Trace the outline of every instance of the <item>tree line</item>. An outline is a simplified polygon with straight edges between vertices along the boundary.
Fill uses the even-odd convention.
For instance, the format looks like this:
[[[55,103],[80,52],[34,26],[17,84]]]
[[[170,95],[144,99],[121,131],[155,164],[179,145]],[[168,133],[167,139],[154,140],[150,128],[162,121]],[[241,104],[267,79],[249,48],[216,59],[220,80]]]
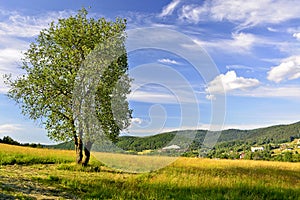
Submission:
[[[11,145],[24,146],[36,148],[43,148],[43,144],[42,146],[39,142],[38,144],[34,143],[21,143],[13,139],[9,136],[5,136],[1,139],[0,137],[0,143],[9,144]]]

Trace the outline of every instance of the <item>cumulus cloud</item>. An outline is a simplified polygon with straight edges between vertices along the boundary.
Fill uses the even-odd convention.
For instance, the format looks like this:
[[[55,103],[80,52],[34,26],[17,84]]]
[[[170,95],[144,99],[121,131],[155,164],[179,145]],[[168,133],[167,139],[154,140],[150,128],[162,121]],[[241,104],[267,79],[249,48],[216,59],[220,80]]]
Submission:
[[[214,0],[210,1],[205,1],[205,3],[201,5],[190,4],[184,5],[181,9],[181,13],[179,17],[180,19],[189,21],[195,23],[206,20],[208,16],[210,20],[218,21],[229,21],[238,24],[241,28],[246,27],[253,26],[266,23],[272,24],[276,24],[292,19],[299,18],[300,5],[297,0],[283,1],[285,0],[268,0],[252,1],[230,0]]]
[[[273,81],[277,83],[281,82],[285,80],[291,80],[300,78],[300,56],[293,56],[283,60],[278,66],[272,67],[270,71],[268,73],[268,80]]]
[[[237,90],[246,90],[257,86],[261,83],[256,79],[250,78],[238,77],[235,72],[236,71],[228,71],[226,74],[222,74],[218,76],[213,80],[207,84],[206,92],[209,94],[205,97],[211,100],[215,99],[215,94],[220,94]]]
[[[172,14],[174,10],[180,2],[180,0],[173,0],[171,3],[164,7],[160,15],[158,16],[162,17],[167,16]]]
[[[162,59],[159,59],[158,62],[166,64],[179,64],[177,61],[166,58]]]

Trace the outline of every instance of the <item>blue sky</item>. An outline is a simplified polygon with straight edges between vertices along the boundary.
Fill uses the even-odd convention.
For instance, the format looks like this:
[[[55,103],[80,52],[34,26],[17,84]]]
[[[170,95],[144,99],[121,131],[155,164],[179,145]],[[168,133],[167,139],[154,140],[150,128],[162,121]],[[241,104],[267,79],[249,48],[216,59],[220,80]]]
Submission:
[[[113,20],[117,17],[127,18],[129,73],[134,79],[132,92],[129,96],[130,105],[133,110],[133,122],[126,134],[143,135],[158,133],[169,130],[182,129],[208,128],[220,125],[224,128],[236,128],[247,129],[278,124],[285,124],[300,121],[300,18],[299,14],[300,6],[297,0],[263,0],[259,1],[221,0],[200,1],[192,0],[162,0],[158,1],[148,0],[128,0],[66,1],[10,0],[12,1],[0,1],[0,136],[9,135],[22,142],[30,142],[51,143],[43,127],[22,115],[19,107],[5,96],[8,89],[3,83],[2,75],[10,73],[15,77],[23,73],[20,69],[22,55],[37,36],[40,30],[47,27],[50,22],[73,15],[83,6],[88,8],[90,16],[95,18],[102,17]]]

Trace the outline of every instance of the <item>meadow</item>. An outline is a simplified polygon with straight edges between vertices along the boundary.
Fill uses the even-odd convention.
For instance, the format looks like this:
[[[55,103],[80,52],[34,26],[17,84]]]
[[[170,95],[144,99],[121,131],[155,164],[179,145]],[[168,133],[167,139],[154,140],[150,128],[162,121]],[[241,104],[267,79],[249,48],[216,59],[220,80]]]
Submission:
[[[88,168],[79,166],[74,163],[75,155],[74,151],[42,149],[16,146],[0,144],[0,199],[252,199],[300,199],[300,163],[296,163],[265,161],[235,160],[218,160],[194,158],[185,158],[181,157],[166,167],[146,173],[131,173],[113,169],[101,163],[93,156]],[[110,159],[123,159],[118,155],[109,155]],[[103,157],[108,157],[108,155],[103,154]],[[124,162],[128,158],[123,158]]]

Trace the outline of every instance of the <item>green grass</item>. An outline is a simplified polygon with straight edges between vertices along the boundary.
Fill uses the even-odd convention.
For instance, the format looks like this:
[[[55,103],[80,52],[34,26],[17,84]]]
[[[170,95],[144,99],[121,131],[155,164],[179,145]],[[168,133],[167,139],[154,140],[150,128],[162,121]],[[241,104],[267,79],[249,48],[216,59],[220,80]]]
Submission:
[[[133,173],[127,173],[109,168],[100,163],[94,158],[91,160],[91,164],[86,168],[76,165],[73,161],[75,156],[73,151],[65,151],[41,149],[25,148],[20,150],[18,146],[0,145],[1,164],[0,171],[0,199],[10,199],[14,198],[21,199],[41,199],[45,198],[56,199],[73,199],[75,198],[84,199],[88,198],[93,199],[252,199],[300,199],[300,163],[292,163],[257,161],[221,160],[215,160],[192,158],[180,158],[170,165],[157,171],[139,174]],[[120,155],[115,156],[111,155],[111,159],[120,159]],[[8,157],[14,157],[15,163],[7,162],[12,159]],[[28,164],[24,158],[27,158]]]
[[[0,144],[0,165],[19,164],[25,165],[38,164],[44,164],[65,163],[70,163],[74,161],[74,152],[70,151],[58,150],[43,149],[26,147],[9,145],[7,144]]]

